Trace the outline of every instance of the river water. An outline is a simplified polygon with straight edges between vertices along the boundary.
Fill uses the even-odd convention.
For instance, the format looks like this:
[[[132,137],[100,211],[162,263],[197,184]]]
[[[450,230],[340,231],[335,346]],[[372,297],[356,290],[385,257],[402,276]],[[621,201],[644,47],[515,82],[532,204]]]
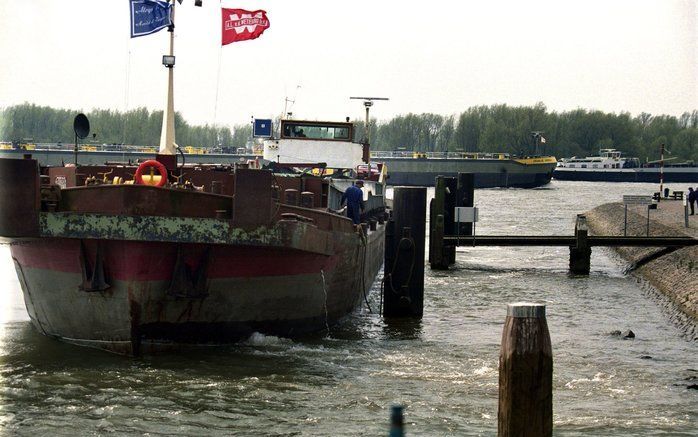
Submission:
[[[666,305],[666,299],[623,272],[625,264],[607,249],[593,249],[591,275],[577,278],[567,274],[568,248],[459,248],[456,266],[446,273],[426,271],[424,320],[387,326],[376,313],[380,299],[377,282],[369,298],[374,314],[363,307],[328,334],[293,340],[257,335],[237,346],[134,359],[69,345],[41,336],[29,323],[7,246],[0,246],[0,432],[4,435],[264,435],[275,436],[388,434],[390,405],[404,404],[408,435],[497,435],[498,356],[507,303],[523,300],[546,303],[554,357],[554,434],[561,436],[601,435],[698,436],[698,391],[686,388],[698,382],[698,342],[685,334]],[[648,184],[554,182],[543,188],[531,190],[503,189],[476,190],[475,198],[481,212],[476,234],[572,234],[575,215],[602,203],[620,200],[623,194],[650,194],[658,187]],[[637,338],[624,341],[610,332],[630,328]]]

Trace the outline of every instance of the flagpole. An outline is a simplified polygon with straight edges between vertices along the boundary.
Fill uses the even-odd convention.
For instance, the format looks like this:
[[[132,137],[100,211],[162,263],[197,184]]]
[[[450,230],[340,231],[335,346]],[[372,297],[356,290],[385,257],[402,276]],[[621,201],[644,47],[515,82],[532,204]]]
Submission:
[[[173,96],[173,73],[174,65],[165,65],[168,69],[168,87],[166,105],[163,115],[163,120],[161,134],[159,153],[167,155],[176,155],[175,144],[174,107]],[[169,30],[170,34],[169,54],[170,58],[174,56],[174,32],[175,8],[176,0],[172,0],[171,13],[171,20],[172,24]]]

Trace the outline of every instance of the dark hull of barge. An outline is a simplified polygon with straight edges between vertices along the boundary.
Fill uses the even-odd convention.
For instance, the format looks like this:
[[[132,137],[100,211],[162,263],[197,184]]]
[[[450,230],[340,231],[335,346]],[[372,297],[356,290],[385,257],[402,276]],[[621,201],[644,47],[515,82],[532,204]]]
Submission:
[[[556,169],[553,174],[554,179],[558,180],[575,181],[618,182],[660,183],[660,168],[612,169]],[[663,171],[663,179],[665,183],[694,183],[698,182],[698,167],[665,167]]]
[[[533,188],[542,186],[550,183],[556,163],[546,163],[524,164],[511,159],[484,159],[396,158],[378,158],[374,160],[386,163],[390,175],[388,181],[389,185],[426,186],[433,186],[436,176],[457,177],[459,173],[473,173],[475,188],[492,188],[496,187],[509,188]]]

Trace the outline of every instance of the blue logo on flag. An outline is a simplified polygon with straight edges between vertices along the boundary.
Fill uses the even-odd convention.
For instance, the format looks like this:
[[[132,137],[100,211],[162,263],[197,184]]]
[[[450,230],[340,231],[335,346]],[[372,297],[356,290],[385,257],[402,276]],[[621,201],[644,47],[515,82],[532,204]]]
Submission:
[[[171,25],[171,21],[170,10],[171,6],[168,2],[160,0],[130,0],[131,31],[131,38],[148,35],[156,32]]]
[[[253,136],[255,137],[270,138],[272,135],[272,119],[255,119],[254,121]]]

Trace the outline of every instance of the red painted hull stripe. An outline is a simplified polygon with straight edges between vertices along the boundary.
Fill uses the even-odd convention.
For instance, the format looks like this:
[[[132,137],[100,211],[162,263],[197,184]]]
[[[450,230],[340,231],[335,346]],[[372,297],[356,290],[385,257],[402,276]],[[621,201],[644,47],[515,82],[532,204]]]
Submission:
[[[240,277],[285,276],[333,271],[339,260],[339,256],[326,256],[290,249],[244,246],[211,246],[206,276],[210,279]],[[177,256],[177,245],[170,243],[117,241],[103,242],[104,265],[109,278],[126,281],[147,281],[170,280]],[[12,244],[11,249],[12,256],[24,267],[81,274],[79,240],[59,239],[51,239]],[[183,245],[183,258],[186,265],[193,273],[205,259],[206,245]],[[92,266],[95,258],[97,243],[91,240],[85,242],[87,258]]]

